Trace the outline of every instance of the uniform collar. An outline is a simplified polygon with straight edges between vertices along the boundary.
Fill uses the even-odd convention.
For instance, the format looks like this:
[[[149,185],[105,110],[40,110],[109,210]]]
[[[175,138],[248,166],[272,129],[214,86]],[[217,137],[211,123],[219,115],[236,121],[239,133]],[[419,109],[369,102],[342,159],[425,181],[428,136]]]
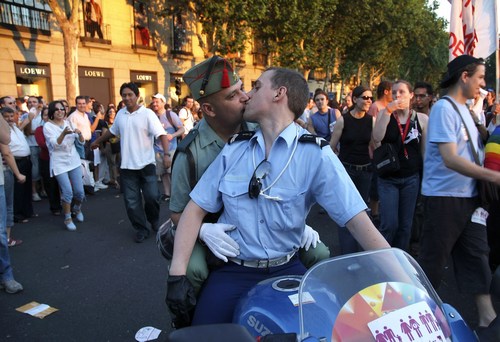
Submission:
[[[297,135],[298,126],[294,123],[296,122],[292,122],[283,130],[277,138],[276,140],[284,140],[286,143],[288,148],[292,147],[294,145],[294,141]],[[262,131],[259,129],[254,135],[251,139],[251,141],[257,141],[263,148],[264,144],[264,140],[262,135]]]
[[[201,147],[204,148],[214,142],[220,147],[222,148],[226,143],[223,139],[219,137],[206,121],[203,117],[198,123],[196,126],[196,129],[201,132],[202,130],[204,134],[199,134],[199,139]]]

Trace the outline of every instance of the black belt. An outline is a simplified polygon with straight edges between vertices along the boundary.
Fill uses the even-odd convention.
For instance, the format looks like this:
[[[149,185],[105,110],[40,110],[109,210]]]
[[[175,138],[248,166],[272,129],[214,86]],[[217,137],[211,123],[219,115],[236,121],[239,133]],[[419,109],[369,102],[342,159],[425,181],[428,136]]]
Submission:
[[[241,266],[256,268],[264,268],[275,267],[283,265],[287,263],[296,255],[296,251],[294,251],[284,256],[272,259],[250,260],[243,260],[236,258],[227,258],[231,261]]]
[[[30,160],[30,156],[27,156],[23,157],[14,157],[16,161],[29,160]]]
[[[342,162],[342,163],[346,169],[348,169],[358,171],[370,171],[372,167],[372,165],[371,163],[362,165],[358,165],[352,164],[346,162]]]

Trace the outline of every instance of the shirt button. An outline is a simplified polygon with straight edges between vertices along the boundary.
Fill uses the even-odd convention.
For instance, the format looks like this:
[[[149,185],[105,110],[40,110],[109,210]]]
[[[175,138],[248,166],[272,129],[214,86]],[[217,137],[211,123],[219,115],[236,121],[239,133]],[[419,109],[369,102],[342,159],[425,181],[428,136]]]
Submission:
[[[261,219],[259,222],[262,224],[264,223],[264,220]]]

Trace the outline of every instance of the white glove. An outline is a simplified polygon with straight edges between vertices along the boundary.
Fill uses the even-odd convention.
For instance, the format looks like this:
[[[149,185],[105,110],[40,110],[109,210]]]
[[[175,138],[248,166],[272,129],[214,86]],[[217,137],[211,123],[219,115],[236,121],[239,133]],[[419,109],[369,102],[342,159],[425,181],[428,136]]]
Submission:
[[[201,227],[199,235],[200,239],[204,241],[207,246],[213,253],[216,257],[228,263],[227,257],[235,257],[240,254],[239,250],[239,246],[237,242],[232,239],[226,232],[236,229],[236,226],[228,224],[220,223],[204,223]]]
[[[319,233],[316,231],[310,226],[306,224],[305,227],[301,240],[301,248],[304,248],[307,252],[311,245],[312,245],[313,248],[316,248],[318,242],[321,242],[319,237]]]

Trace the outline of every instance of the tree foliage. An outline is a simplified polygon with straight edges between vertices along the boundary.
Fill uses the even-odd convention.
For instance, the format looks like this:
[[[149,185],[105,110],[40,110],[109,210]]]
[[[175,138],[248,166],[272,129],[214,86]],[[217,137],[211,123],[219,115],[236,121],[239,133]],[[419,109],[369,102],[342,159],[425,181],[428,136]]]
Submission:
[[[266,49],[271,64],[300,70],[306,75],[311,70],[322,70],[327,74],[335,68],[336,73],[332,78],[347,83],[372,85],[381,78],[404,78],[412,82],[423,80],[436,84],[447,62],[448,35],[445,31],[445,21],[437,17],[434,10],[439,4],[435,1],[431,3],[426,0],[351,0],[347,1],[331,0],[311,0],[307,1],[291,0],[228,0],[218,1],[196,0],[167,0],[171,11],[182,9],[194,13],[206,36],[210,53],[226,54],[243,51],[244,47],[254,39],[258,39]]]

